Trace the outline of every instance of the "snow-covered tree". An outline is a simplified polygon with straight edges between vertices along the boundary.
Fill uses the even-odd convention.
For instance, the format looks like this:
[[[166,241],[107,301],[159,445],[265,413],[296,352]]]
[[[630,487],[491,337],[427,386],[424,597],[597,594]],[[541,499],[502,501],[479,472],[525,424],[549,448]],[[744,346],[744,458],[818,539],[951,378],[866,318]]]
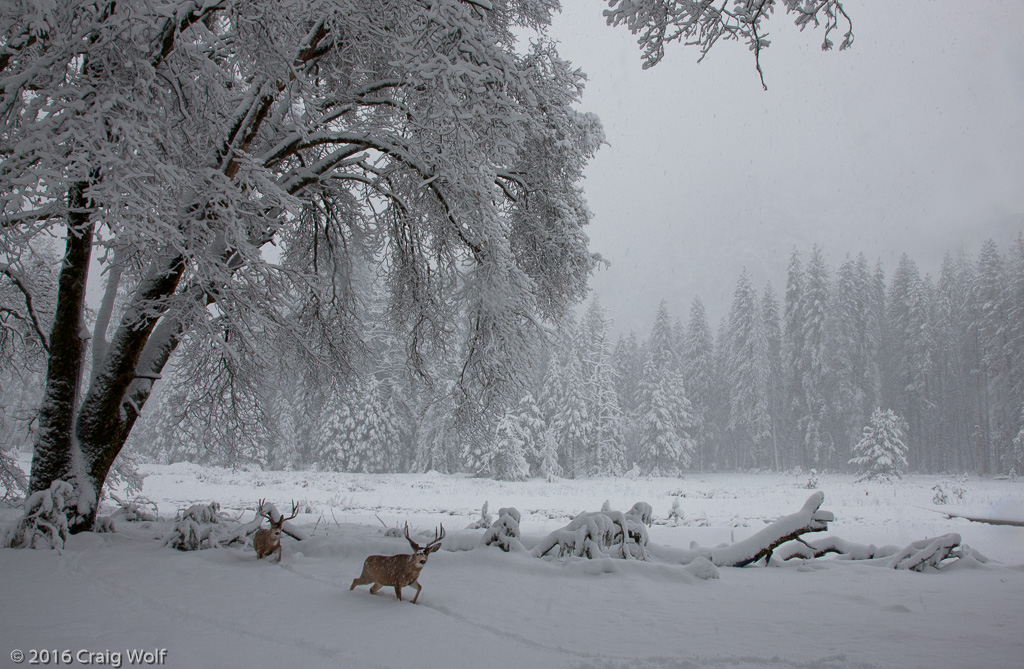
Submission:
[[[412,469],[417,472],[436,471],[447,474],[459,471],[459,459],[464,445],[454,419],[454,398],[452,394],[455,382],[449,381],[441,385],[439,395],[425,397],[414,424]]]
[[[502,3],[310,0],[141,3],[56,2],[4,5],[1,16],[0,214],[5,276],[25,274],[24,258],[36,239],[49,235],[65,240],[64,262],[50,272],[61,279],[48,339],[49,365],[30,489],[46,490],[52,480],[70,479],[81,498],[73,531],[91,526],[98,491],[172,353],[198,354],[219,347],[228,352],[271,329],[286,330],[305,343],[310,361],[327,365],[326,352],[345,348],[340,334],[348,331],[344,276],[335,271],[350,251],[388,259],[379,266],[411,347],[457,332],[445,318],[460,311],[466,324],[464,385],[487,407],[480,395],[512,393],[523,348],[539,336],[537,326],[582,297],[593,260],[581,229],[589,217],[576,181],[603,137],[597,120],[574,109],[583,78],[542,34],[555,7],[545,2]],[[123,290],[122,308],[101,317],[90,341],[80,336],[86,323],[84,298],[92,260],[99,260],[109,296]],[[90,348],[96,352],[93,375],[79,386]],[[282,254],[262,253],[273,242]],[[524,49],[523,31],[535,38]]]
[[[893,354],[891,374],[894,378],[892,404],[906,420],[914,433],[920,436],[929,421],[930,389],[934,377],[932,352],[934,348],[932,331],[930,284],[920,276],[916,263],[903,253],[892,277],[887,303],[892,337],[891,350]],[[923,461],[927,452],[911,453],[917,461]],[[925,443],[923,438],[915,443]]]
[[[389,388],[374,376],[357,379],[349,392],[340,396],[326,413],[317,438],[317,460],[322,467],[332,470],[354,472],[385,472],[398,470],[400,461],[401,435],[400,414]]]
[[[702,471],[707,463],[709,443],[713,436],[713,422],[711,418],[711,408],[714,404],[715,374],[714,341],[708,322],[704,305],[699,297],[695,297],[691,306],[688,323],[683,338],[681,360],[683,379],[690,400],[694,423],[694,431],[696,467]]]
[[[768,283],[765,287],[761,300],[761,312],[767,343],[767,356],[768,382],[767,386],[768,400],[768,410],[771,426],[771,464],[777,470],[781,470],[786,454],[779,433],[785,414],[786,402],[784,392],[782,349],[782,340],[779,303],[772,284]]]
[[[972,298],[979,356],[978,369],[983,385],[981,393],[982,411],[980,425],[985,451],[983,464],[985,472],[994,473],[1001,469],[1013,437],[1011,421],[1017,409],[1009,406],[1013,383],[1010,379],[1013,367],[1009,343],[1016,335],[1010,331],[1020,329],[1019,323],[1013,328],[1009,319],[1009,302],[1006,262],[993,240],[986,240],[978,256]]]
[[[590,303],[581,327],[581,351],[587,383],[587,410],[592,422],[592,452],[588,454],[588,473],[602,475],[617,475],[625,472],[625,447],[623,439],[623,414],[615,388],[615,374],[611,349],[608,337],[610,321],[596,297]]]
[[[643,472],[659,475],[674,475],[691,464],[695,445],[691,435],[693,420],[672,335],[672,329],[666,305],[662,300],[647,344],[643,378],[640,385],[638,407],[638,460]]]
[[[858,480],[901,478],[907,467],[906,423],[895,411],[877,408],[872,414],[868,425],[864,427],[862,438],[853,448],[854,456],[848,462],[858,468]]]
[[[589,415],[586,390],[586,380],[583,373],[582,363],[577,354],[571,353],[564,369],[564,393],[561,406],[556,412],[550,425],[555,435],[560,451],[560,458],[565,475],[572,478],[582,477],[588,474],[587,461],[589,457],[589,448],[592,442],[593,426],[592,417]]]
[[[521,391],[521,364],[544,328],[584,296],[593,258],[581,228],[590,217],[577,184],[603,137],[597,118],[575,110],[585,76],[560,57],[545,31],[558,4],[547,0],[443,0],[427,3],[410,0],[170,0],[160,3],[51,0],[0,5],[0,272],[27,298],[42,296],[35,285],[57,286],[55,300],[20,299],[46,354],[47,370],[30,482],[31,491],[47,490],[53,480],[70,480],[76,499],[72,532],[92,526],[102,485],[172,356],[197,369],[191,358],[215,351],[231,381],[205,395],[219,404],[257,370],[233,365],[236,353],[276,330],[301,342],[305,365],[341,369],[357,339],[350,290],[351,259],[376,261],[412,364],[428,373],[424,350],[459,350],[462,360],[458,397],[465,414],[485,425]],[[738,5],[728,11],[684,0],[613,2],[607,21],[638,31],[648,64],[656,61],[665,42],[696,35],[703,53],[725,36],[747,40],[757,54],[768,44],[761,34],[775,2]],[[825,23],[825,45],[846,16],[839,0],[814,5],[782,0],[800,26]],[[26,282],[37,241],[46,238],[64,240],[63,260],[35,284]],[[104,298],[91,329],[84,300],[91,276],[102,276]],[[225,418],[228,435],[233,405],[257,406],[255,394],[206,413],[211,426]],[[50,314],[40,318],[28,301]]]
[[[559,462],[557,443],[556,438],[552,429],[548,428],[543,431],[541,435],[540,459],[539,472],[542,476],[549,480],[562,476],[563,470]]]
[[[526,459],[526,445],[523,434],[516,416],[510,412],[506,412],[498,421],[489,460],[486,466],[489,474],[495,479],[510,481],[524,481],[529,477],[530,469]]]
[[[770,392],[771,366],[768,337],[762,306],[748,272],[744,270],[738,282],[729,316],[729,327],[727,359],[730,393],[729,432],[733,435],[736,465],[743,467],[756,466],[764,463],[772,440],[772,424],[770,412]]]
[[[834,449],[834,440],[827,430],[826,422],[829,390],[828,354],[826,332],[830,291],[830,280],[829,271],[819,247],[814,246],[806,271],[801,305],[802,317],[802,371],[802,391],[804,402],[800,419],[802,440],[810,464],[819,466],[828,462]]]

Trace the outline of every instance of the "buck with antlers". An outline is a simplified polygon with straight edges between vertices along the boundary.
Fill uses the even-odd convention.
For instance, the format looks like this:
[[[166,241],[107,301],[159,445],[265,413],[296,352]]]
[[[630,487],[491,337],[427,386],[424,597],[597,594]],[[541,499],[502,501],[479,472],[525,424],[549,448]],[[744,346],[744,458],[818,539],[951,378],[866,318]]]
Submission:
[[[430,554],[438,550],[445,535],[442,523],[439,534],[436,530],[434,540],[422,547],[410,538],[407,522],[405,528],[405,537],[409,542],[414,552],[410,554],[401,554],[388,556],[376,555],[367,557],[364,563],[361,575],[352,581],[350,591],[357,586],[373,583],[370,589],[371,594],[386,586],[393,586],[398,600],[402,600],[401,588],[410,585],[416,588],[417,592],[412,601],[415,605],[422,588],[418,581],[418,577]]]
[[[253,543],[258,560],[276,551],[278,555],[277,561],[281,562],[283,551],[281,544],[281,538],[284,522],[295,518],[298,513],[298,504],[293,501],[291,515],[286,517],[279,513],[279,519],[275,521],[270,512],[264,510],[266,500],[262,499],[259,502],[258,515],[268,519],[271,525],[269,529],[261,528],[256,531]]]

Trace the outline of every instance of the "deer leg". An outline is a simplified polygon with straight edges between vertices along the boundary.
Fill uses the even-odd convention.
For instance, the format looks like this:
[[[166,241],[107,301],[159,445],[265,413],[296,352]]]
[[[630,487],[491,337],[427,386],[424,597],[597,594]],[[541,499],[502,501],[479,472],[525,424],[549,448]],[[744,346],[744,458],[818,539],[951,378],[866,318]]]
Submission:
[[[283,555],[283,546],[279,546],[277,552],[278,553],[277,562],[281,562]]]
[[[414,580],[410,585],[415,586],[417,590],[416,594],[413,599],[411,603],[415,604],[422,589],[422,586],[418,582],[418,580]]]
[[[401,590],[402,586],[398,585],[394,586],[397,598],[400,602],[402,599]]]
[[[371,594],[375,594],[383,585],[379,583],[375,583],[371,586],[370,590]]]

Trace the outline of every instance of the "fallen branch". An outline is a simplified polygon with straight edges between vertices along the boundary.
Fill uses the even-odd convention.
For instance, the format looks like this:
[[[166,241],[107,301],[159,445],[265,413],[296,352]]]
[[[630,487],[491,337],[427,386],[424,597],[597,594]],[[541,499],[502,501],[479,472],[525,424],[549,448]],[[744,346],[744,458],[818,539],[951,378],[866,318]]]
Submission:
[[[711,549],[709,559],[717,566],[743,567],[765,558],[767,563],[776,548],[807,533],[827,531],[827,522],[834,520],[834,513],[820,510],[825,495],[820,491],[816,491],[808,499],[800,511],[780,519],[745,540],[724,547]]]
[[[938,568],[941,562],[950,557],[959,557],[953,553],[956,548],[960,547],[961,541],[960,534],[952,533],[937,537],[913,542],[895,555],[888,565],[894,569],[907,569],[915,571],[922,571],[927,567]]]
[[[894,555],[899,549],[895,546],[884,546],[880,548],[872,544],[866,545],[850,542],[838,537],[829,536],[817,541],[805,541],[800,538],[781,546],[775,551],[774,556],[779,559],[785,561],[796,558],[803,559],[812,559],[821,557],[827,554],[836,554],[851,560],[867,560]]]
[[[1001,525],[1019,527],[1024,527],[1024,520],[989,518],[964,515],[945,511],[941,511],[934,509],[929,509],[944,514],[947,518],[962,518],[972,522],[983,523],[993,525]]]

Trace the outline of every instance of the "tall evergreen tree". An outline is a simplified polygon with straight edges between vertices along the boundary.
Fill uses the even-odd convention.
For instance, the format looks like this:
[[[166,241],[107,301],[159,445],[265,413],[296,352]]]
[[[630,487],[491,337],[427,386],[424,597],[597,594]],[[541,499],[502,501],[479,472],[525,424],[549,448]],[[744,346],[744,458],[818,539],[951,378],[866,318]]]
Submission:
[[[828,328],[829,371],[832,376],[830,384],[833,394],[831,400],[832,411],[831,430],[842,453],[847,453],[858,440],[861,429],[870,415],[871,407],[877,406],[878,398],[872,396],[871,360],[873,351],[870,326],[871,306],[871,280],[865,257],[861,254],[856,261],[847,256],[838,269],[829,313]]]
[[[829,381],[826,323],[828,315],[830,288],[830,276],[820,249],[815,245],[807,268],[801,303],[802,331],[802,394],[805,402],[800,420],[802,440],[810,465],[819,467],[834,461],[835,450],[833,436],[827,432],[826,422],[828,413]]]
[[[769,344],[762,307],[748,272],[744,270],[737,284],[729,317],[728,378],[730,389],[730,415],[728,427],[735,450],[736,465],[740,467],[759,467],[768,463],[772,438],[770,408],[770,367]]]
[[[587,411],[592,423],[591,450],[588,454],[586,467],[590,474],[612,475],[624,473],[625,456],[623,437],[623,414],[615,389],[615,375],[609,338],[610,321],[595,295],[589,305],[581,325],[580,350],[582,356],[584,375],[586,379]]]
[[[893,375],[895,379],[893,405],[906,420],[911,434],[921,438],[927,418],[927,401],[932,373],[932,362],[930,357],[931,339],[929,312],[929,287],[920,277],[917,266],[907,255],[903,254],[892,277],[888,300],[888,311],[893,340]],[[914,446],[923,442],[919,439],[911,439],[909,457],[916,466],[926,466],[925,460],[926,452]]]
[[[798,251],[794,250],[790,257],[787,273],[787,280],[784,304],[782,339],[783,379],[788,397],[786,440],[794,444],[797,450],[795,454],[795,464],[805,467],[810,466],[812,459],[808,451],[805,436],[802,428],[805,423],[806,408],[807,404],[805,395],[804,380],[806,373],[806,364],[804,334],[804,326],[805,318],[804,305],[805,278],[803,265]]]
[[[1010,376],[1013,366],[1009,353],[1011,340],[1006,266],[996,244],[988,239],[983,245],[978,257],[972,301],[974,305],[980,357],[979,376],[983,379],[982,398],[983,413],[981,427],[985,448],[985,472],[996,473],[1003,469],[1011,440],[1015,435],[1011,434],[1010,389],[1013,385]]]
[[[648,473],[663,475],[673,475],[691,465],[694,445],[691,434],[693,422],[689,401],[686,395],[675,347],[672,328],[666,305],[662,300],[646,348],[646,360],[640,389],[639,412],[639,459],[641,467]]]
[[[950,252],[944,256],[936,292],[935,352],[938,437],[935,447],[942,452],[937,454],[939,470],[959,471],[976,467],[973,449],[963,447],[972,444],[973,426],[977,424],[977,404],[972,388],[969,359],[971,351],[970,340],[970,291],[973,283],[971,266],[963,252],[954,257]]]
[[[529,466],[526,459],[526,443],[516,415],[513,411],[506,411],[498,421],[495,436],[488,454],[488,462],[484,462],[484,470],[496,480],[517,481],[525,481],[529,475]]]
[[[694,425],[695,455],[695,467],[702,471],[708,463],[710,442],[713,437],[714,424],[710,410],[714,403],[715,373],[714,341],[703,304],[699,297],[695,297],[691,306],[687,327],[683,338],[682,359],[683,380],[691,403]]]
[[[768,283],[764,290],[761,301],[761,310],[767,342],[768,394],[768,408],[770,420],[772,459],[772,465],[776,471],[783,469],[783,463],[789,461],[790,453],[780,438],[780,429],[785,419],[787,402],[784,394],[785,386],[783,379],[782,339],[779,303],[772,285]]]

